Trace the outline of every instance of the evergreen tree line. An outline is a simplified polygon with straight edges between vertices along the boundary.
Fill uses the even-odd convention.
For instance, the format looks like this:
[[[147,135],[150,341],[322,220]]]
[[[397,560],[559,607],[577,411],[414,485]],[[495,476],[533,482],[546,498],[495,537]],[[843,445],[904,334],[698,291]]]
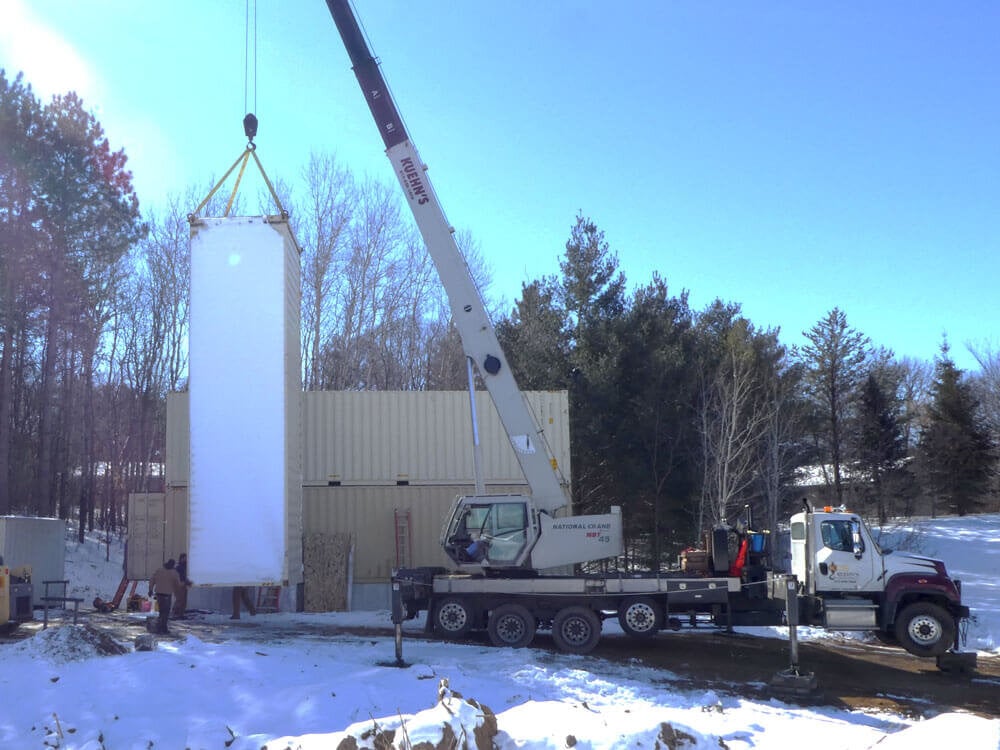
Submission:
[[[807,333],[808,344],[797,351],[781,344],[777,330],[759,330],[734,303],[718,301],[697,312],[659,276],[631,289],[596,223],[579,215],[571,229],[558,275],[533,280],[505,315],[492,303],[499,337],[522,389],[567,389],[571,400],[572,484],[576,512],[599,512],[622,505],[633,564],[656,565],[707,529],[752,507],[760,524],[773,527],[808,490],[820,501],[857,506],[879,518],[918,511],[964,513],[998,508],[995,446],[1000,435],[1000,356],[992,351],[976,352],[982,370],[973,376],[958,371],[944,348],[935,364],[898,360],[850,327],[842,310],[832,310]],[[166,393],[186,387],[189,277],[189,211],[208,190],[195,188],[158,211],[141,214],[123,151],[113,151],[100,125],[73,93],[42,104],[20,77],[10,80],[0,70],[0,511],[79,517],[81,527],[123,528],[128,493],[162,489]],[[302,362],[305,389],[450,389],[466,387],[465,359],[436,274],[394,186],[358,178],[331,155],[313,155],[294,186],[276,183],[302,250]],[[467,233],[459,238],[471,270],[484,291],[491,280],[474,242]],[[222,215],[222,203],[207,206],[204,215]]]
[[[812,503],[849,506],[883,523],[890,517],[917,513],[965,513],[997,509],[997,423],[995,413],[997,353],[976,352],[984,370],[974,377],[957,370],[944,344],[935,364],[899,359],[850,326],[844,311],[834,308],[805,333],[807,343],[800,348],[783,346],[776,330],[757,328],[735,304],[717,300],[702,310],[691,310],[686,292],[672,293],[660,275],[630,291],[616,256],[595,223],[581,214],[572,229],[558,273],[525,284],[511,314],[499,322],[498,334],[522,387],[537,389],[567,388],[570,395],[574,503],[579,512],[601,512],[611,505],[623,506],[629,553],[641,568],[660,564],[717,524],[736,522],[749,506],[757,526],[774,530],[808,496]]]

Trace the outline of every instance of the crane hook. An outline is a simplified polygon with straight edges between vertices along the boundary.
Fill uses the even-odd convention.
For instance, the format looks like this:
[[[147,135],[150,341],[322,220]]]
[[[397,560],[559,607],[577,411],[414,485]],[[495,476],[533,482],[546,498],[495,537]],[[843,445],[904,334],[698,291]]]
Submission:
[[[258,125],[258,121],[254,114],[248,113],[243,120],[244,132],[249,141],[247,148],[254,151],[255,147],[253,140],[257,133]]]

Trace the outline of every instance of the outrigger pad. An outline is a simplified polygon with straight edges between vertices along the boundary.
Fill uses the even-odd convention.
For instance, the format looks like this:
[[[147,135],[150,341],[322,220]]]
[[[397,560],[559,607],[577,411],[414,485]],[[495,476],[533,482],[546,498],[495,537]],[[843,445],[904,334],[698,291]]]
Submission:
[[[787,669],[776,673],[771,679],[769,684],[772,691],[778,694],[796,696],[808,696],[814,693],[818,687],[818,680],[813,672],[801,672],[796,669]]]
[[[976,671],[977,665],[977,654],[974,652],[947,652],[937,656],[936,659],[937,666],[941,671],[949,673],[968,673]]]

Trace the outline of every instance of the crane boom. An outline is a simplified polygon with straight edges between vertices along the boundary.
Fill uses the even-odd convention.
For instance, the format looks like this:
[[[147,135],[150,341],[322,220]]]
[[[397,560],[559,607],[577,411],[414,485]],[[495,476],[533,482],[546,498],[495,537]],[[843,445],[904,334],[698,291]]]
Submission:
[[[443,550],[462,571],[487,572],[555,570],[560,567],[621,554],[623,547],[620,508],[614,507],[609,515],[577,516],[570,519],[555,518],[555,512],[569,505],[567,488],[545,438],[510,369],[481,296],[430,181],[427,170],[409,136],[381,72],[347,0],[326,0],[386,149],[387,154],[448,297],[454,323],[460,335],[465,355],[474,363],[492,399],[529,488],[531,495],[478,495],[457,497],[442,530],[441,541]]]
[[[448,296],[453,321],[460,335],[465,353],[474,363],[495,405],[538,509],[551,513],[569,504],[558,466],[523,394],[518,388],[480,294],[429,179],[425,166],[419,157],[391,96],[377,61],[372,55],[347,0],[327,0],[327,4],[350,58],[354,71],[425,244]]]

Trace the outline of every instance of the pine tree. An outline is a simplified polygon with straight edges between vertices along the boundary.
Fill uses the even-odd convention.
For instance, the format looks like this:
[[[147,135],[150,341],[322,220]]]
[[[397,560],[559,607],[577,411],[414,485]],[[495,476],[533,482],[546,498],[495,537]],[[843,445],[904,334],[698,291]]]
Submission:
[[[984,506],[991,476],[996,467],[995,447],[979,413],[979,405],[970,386],[948,356],[946,347],[937,363],[927,426],[921,436],[919,447],[921,463],[932,499],[932,514],[939,509],[938,502],[947,510],[963,515],[979,510]]]
[[[807,369],[806,382],[810,398],[823,427],[817,431],[817,441],[826,454],[832,469],[834,485],[838,504],[843,504],[842,466],[845,460],[847,426],[852,415],[853,400],[856,395],[870,347],[870,339],[849,326],[844,312],[835,307],[809,331],[803,333],[811,343],[802,349],[803,362]]]
[[[906,454],[905,441],[901,424],[898,418],[899,406],[879,382],[874,373],[870,373],[862,388],[859,403],[856,450],[860,467],[869,479],[871,492],[880,525],[887,523],[891,479],[900,477],[905,470],[902,464]]]
[[[570,371],[568,338],[564,327],[565,315],[555,302],[554,280],[549,278],[522,285],[521,299],[517,300],[510,317],[499,321],[496,327],[498,339],[507,357],[517,382],[523,390],[550,390],[567,388]]]

